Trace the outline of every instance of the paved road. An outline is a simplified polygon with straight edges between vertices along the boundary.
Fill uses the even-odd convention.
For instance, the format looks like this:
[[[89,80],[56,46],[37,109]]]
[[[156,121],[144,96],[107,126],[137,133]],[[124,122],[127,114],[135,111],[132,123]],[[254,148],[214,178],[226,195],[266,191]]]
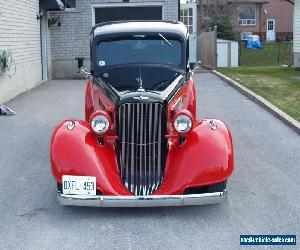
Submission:
[[[66,249],[70,248],[81,249],[184,249],[239,249],[239,234],[277,233],[282,234],[300,234],[300,137],[283,123],[214,76],[207,73],[196,76],[197,83],[198,111],[199,117],[216,117],[225,121],[232,130],[235,145],[236,169],[229,183],[230,194],[228,202],[220,205],[196,207],[166,208],[122,209],[118,208],[112,209],[61,207],[57,203],[55,193],[56,189],[49,167],[49,143],[51,133],[56,123],[65,118],[83,118],[84,83],[80,81],[51,81],[35,89],[16,98],[8,103],[18,114],[13,117],[0,117],[0,249]]]

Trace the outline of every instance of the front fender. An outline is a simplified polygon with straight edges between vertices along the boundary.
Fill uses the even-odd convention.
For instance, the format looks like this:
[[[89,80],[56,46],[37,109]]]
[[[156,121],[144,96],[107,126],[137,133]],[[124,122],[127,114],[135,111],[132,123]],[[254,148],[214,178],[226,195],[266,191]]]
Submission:
[[[217,124],[217,128],[215,131],[210,128],[210,120],[203,120],[198,122],[191,132],[187,136],[185,143],[182,145],[178,145],[177,141],[170,139],[164,179],[162,184],[155,194],[162,194],[166,193],[171,194],[181,194],[187,189],[193,187],[197,187],[210,185],[225,181],[232,174],[234,167],[234,159],[232,138],[230,132],[222,121],[214,120]]]
[[[97,181],[97,188],[102,193],[106,195],[131,195],[122,183],[119,175],[115,148],[113,144],[104,146],[99,144],[96,137],[91,130],[88,123],[84,121],[75,121],[75,126],[72,130],[68,130],[67,127],[68,121],[64,121],[55,129],[51,141],[51,149],[50,154],[51,166],[53,175],[57,182],[61,183],[63,175],[91,176],[95,176]]]
[[[161,195],[183,194],[185,190],[191,187],[197,187],[210,185],[227,180],[234,168],[232,139],[229,131],[223,122],[217,121],[218,128],[214,131],[210,128],[208,119],[198,122],[193,129],[188,135],[184,144],[180,146],[174,139],[169,139],[169,147],[164,178],[162,184],[154,194]],[[67,129],[68,120],[58,125],[53,134],[51,141],[51,150],[50,155],[52,172],[56,181],[60,183],[63,175],[95,176],[97,180],[97,189],[104,195],[132,195],[125,187],[120,178],[118,167],[117,153],[114,144],[105,144],[105,146],[99,144],[88,123],[84,121],[75,121],[75,127],[71,130]]]

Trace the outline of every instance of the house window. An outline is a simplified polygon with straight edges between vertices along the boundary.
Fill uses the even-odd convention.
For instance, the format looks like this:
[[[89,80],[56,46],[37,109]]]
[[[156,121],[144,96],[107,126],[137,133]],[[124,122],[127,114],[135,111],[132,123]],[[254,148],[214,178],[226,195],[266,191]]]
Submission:
[[[180,17],[180,21],[184,23],[187,27],[190,34],[194,33],[193,32],[193,8],[183,8],[185,9],[181,9],[180,14],[181,12]]]
[[[238,9],[238,16],[239,24],[245,26],[252,26],[256,25],[256,5],[240,5]]]
[[[76,0],[63,0],[64,5],[66,9],[76,9]]]
[[[251,37],[253,33],[251,32],[241,32],[241,40],[248,40],[250,35]]]
[[[268,26],[266,27],[268,27],[268,31],[273,31],[274,29],[274,21],[273,20],[269,20],[268,22]]]

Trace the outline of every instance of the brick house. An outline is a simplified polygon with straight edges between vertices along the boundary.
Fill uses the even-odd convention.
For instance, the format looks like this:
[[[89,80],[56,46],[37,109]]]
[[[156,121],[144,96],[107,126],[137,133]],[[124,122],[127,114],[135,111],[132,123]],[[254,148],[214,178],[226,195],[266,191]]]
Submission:
[[[199,8],[199,16],[198,20],[210,21],[216,13],[216,11],[210,11],[215,5],[219,5],[217,12],[228,12],[235,29],[240,35],[240,40],[245,40],[250,35],[259,35],[263,41],[273,41],[291,39],[293,34],[293,7],[287,0],[201,0]]]
[[[256,34],[260,36],[262,40],[270,41],[285,40],[292,38],[293,30],[293,6],[285,0],[239,0],[229,0],[229,5],[230,15],[236,31],[241,34],[241,39],[246,39],[249,34]]]
[[[179,0],[152,0],[148,1],[144,0],[31,0],[29,1],[21,0],[0,1],[0,53],[3,51],[9,51],[12,56],[14,64],[11,71],[2,74],[0,73],[0,103],[5,102],[19,94],[38,85],[44,81],[53,78],[71,78],[78,77],[78,58],[83,58],[83,63],[89,67],[89,34],[93,25],[99,22],[126,19],[137,20],[146,19],[151,20],[155,19],[174,20],[178,20],[179,16]]]

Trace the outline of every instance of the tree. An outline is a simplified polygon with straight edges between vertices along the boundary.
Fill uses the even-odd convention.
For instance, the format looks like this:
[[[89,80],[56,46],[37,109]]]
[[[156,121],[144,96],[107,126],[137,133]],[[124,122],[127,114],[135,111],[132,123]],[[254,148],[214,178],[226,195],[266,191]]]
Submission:
[[[212,21],[216,18],[214,17],[228,15],[228,0],[199,0],[198,5],[199,5],[200,13],[200,17],[199,21],[200,27],[202,31],[207,31],[212,25]]]
[[[212,22],[212,26],[217,26],[217,37],[221,39],[232,40],[236,40],[237,38],[237,34],[234,30],[234,28],[232,24],[228,15],[221,15],[215,17]]]

